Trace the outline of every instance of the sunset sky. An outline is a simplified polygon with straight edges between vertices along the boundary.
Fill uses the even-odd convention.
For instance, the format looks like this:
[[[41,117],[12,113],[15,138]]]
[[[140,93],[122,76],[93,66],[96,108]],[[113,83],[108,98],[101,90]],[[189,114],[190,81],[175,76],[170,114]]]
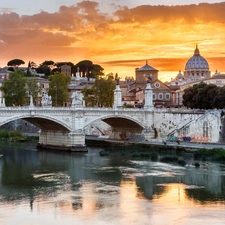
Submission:
[[[159,78],[163,81],[167,81],[176,76],[179,70],[183,71],[187,61],[193,54],[197,43],[201,54],[208,62],[213,75],[216,69],[220,72],[225,72],[225,2],[217,1],[208,1],[204,3],[200,1],[163,0],[159,1],[147,0],[117,0],[113,1],[105,0],[82,1],[72,0],[40,0],[36,1],[20,0],[1,0],[0,11],[0,67],[5,66],[8,61],[16,58],[24,60],[27,64],[29,60],[39,64],[48,59],[57,62],[67,61],[75,64],[82,60],[90,60],[94,63],[102,66],[106,74],[111,72],[119,74],[122,78],[135,75],[135,68],[143,66],[146,60],[153,67],[159,70]]]

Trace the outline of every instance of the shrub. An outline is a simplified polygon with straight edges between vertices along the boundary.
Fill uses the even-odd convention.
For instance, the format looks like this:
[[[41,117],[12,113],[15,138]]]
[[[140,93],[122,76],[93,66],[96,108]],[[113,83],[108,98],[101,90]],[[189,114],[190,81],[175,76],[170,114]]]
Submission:
[[[110,152],[104,150],[99,152],[100,156],[110,156]]]
[[[158,160],[158,154],[156,152],[152,152],[151,155],[151,160],[156,161]]]
[[[165,162],[177,162],[178,161],[178,157],[176,156],[163,156],[160,161]]]
[[[0,139],[5,139],[9,138],[9,133],[5,130],[0,130]]]
[[[181,159],[179,160],[178,161],[178,165],[185,166],[186,164],[187,163],[183,160]]]
[[[11,139],[12,138],[22,137],[22,135],[20,131],[18,130],[15,130],[11,131],[9,135],[10,135]]]
[[[195,159],[201,159],[205,161],[206,160],[211,160],[209,159],[216,161],[225,161],[225,150],[221,148],[215,148],[213,149],[202,149],[195,153]]]
[[[199,168],[200,166],[199,162],[195,162],[194,164],[196,168]]]

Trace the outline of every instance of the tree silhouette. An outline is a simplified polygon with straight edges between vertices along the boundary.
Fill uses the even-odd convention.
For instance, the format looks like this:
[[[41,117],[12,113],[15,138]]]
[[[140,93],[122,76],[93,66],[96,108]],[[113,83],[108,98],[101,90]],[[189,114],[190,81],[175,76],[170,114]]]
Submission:
[[[23,60],[19,59],[14,59],[10,61],[7,63],[7,66],[15,66],[13,67],[18,66],[19,66],[23,64],[25,64],[25,62]]]

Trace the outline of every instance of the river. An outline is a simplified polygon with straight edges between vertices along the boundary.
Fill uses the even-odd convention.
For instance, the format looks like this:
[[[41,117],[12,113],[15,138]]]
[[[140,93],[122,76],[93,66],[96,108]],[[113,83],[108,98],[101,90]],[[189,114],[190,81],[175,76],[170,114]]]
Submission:
[[[153,162],[148,159],[142,159],[126,158],[118,156],[108,157],[99,157],[100,148],[88,148],[88,153],[69,153],[49,151],[38,151],[35,144],[21,143],[0,143],[0,225],[7,225],[104,225],[130,225],[134,224],[143,225],[184,225],[189,224],[198,225],[218,225],[225,224],[225,164],[207,162],[201,163],[200,168],[195,168],[190,162],[186,167],[160,162]]]

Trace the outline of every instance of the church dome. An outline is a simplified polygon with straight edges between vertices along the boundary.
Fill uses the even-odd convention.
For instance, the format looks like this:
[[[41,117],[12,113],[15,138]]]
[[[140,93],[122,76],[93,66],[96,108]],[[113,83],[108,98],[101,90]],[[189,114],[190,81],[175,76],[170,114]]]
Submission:
[[[185,68],[185,70],[202,69],[204,69],[209,70],[209,66],[208,63],[205,58],[201,56],[197,45],[196,48],[194,52],[194,54],[187,62]]]
[[[176,80],[184,80],[184,77],[182,73],[181,72],[180,70],[175,79]]]

